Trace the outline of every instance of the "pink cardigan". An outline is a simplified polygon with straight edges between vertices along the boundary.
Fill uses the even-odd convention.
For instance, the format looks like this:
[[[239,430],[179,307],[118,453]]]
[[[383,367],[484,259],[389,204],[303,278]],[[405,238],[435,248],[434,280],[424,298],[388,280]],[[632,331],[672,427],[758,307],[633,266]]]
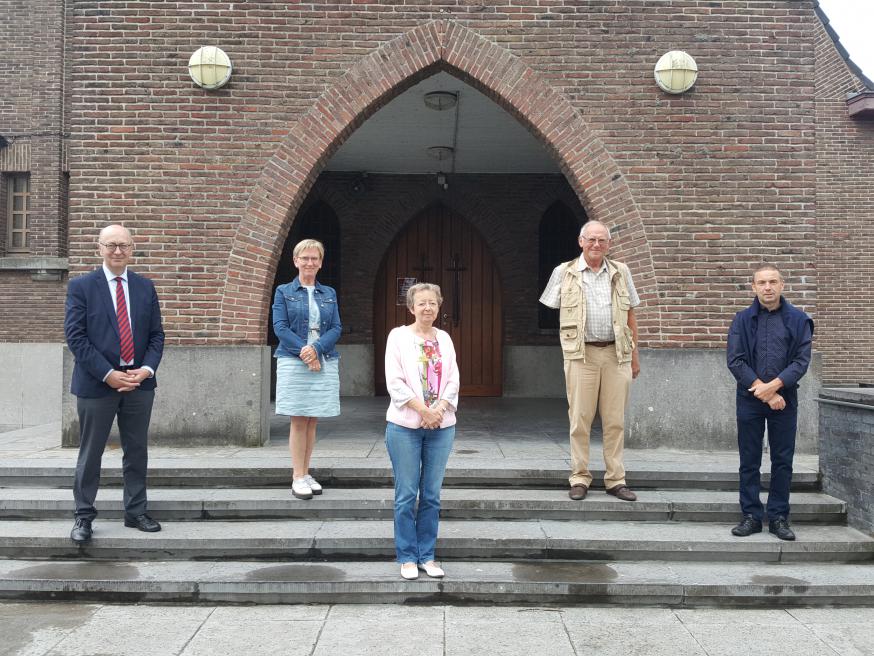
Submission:
[[[413,398],[424,399],[420,378],[419,366],[416,355],[416,338],[411,328],[407,326],[393,328],[387,339],[385,358],[385,375],[387,388],[391,401],[386,416],[387,421],[409,428],[416,429],[421,427],[421,415],[406,405]],[[444,415],[440,428],[455,425],[460,382],[454,346],[448,333],[436,328],[437,338],[442,360],[442,373],[439,394],[439,399],[448,402],[449,406]]]

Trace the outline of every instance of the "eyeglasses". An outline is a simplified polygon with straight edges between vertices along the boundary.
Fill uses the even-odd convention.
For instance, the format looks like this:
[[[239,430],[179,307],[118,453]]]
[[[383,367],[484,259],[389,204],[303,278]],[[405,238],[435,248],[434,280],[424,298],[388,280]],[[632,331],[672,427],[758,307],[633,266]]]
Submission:
[[[609,243],[609,239],[584,238],[583,240],[586,245],[592,246],[596,244],[596,243],[600,246],[604,246]]]
[[[116,249],[120,249],[122,252],[126,252],[132,249],[133,245],[132,243],[109,243],[97,242],[102,246],[107,249],[111,252],[115,252]]]
[[[321,258],[322,257],[314,256],[299,256],[295,258],[295,259],[299,261],[306,262],[318,262]]]

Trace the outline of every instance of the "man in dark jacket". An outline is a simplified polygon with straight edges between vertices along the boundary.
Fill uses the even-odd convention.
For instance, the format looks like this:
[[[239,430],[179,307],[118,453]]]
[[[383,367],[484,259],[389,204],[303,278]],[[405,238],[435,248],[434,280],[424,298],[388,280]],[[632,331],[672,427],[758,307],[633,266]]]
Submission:
[[[74,481],[75,523],[71,533],[71,540],[78,545],[88,544],[92,536],[92,523],[97,514],[94,504],[99,484],[102,455],[113,423],[117,419],[123,452],[124,506],[124,525],[148,532],[160,531],[160,524],[147,514],[146,476],[148,430],[156,385],[155,373],[162,358],[164,339],[158,298],[152,281],[129,270],[127,266],[133,255],[133,236],[122,225],[109,225],[98,236],[98,249],[103,261],[101,268],[69,280],[65,311],[65,337],[75,360],[70,391],[76,396],[80,433],[79,453]]]
[[[737,380],[736,409],[740,463],[740,505],[743,516],[740,523],[732,529],[732,535],[744,537],[761,531],[765,510],[769,521],[769,531],[782,540],[795,540],[795,535],[789,524],[789,499],[797,424],[798,398],[798,381],[806,372],[810,363],[813,328],[813,321],[807,314],[793,306],[781,296],[785,284],[778,269],[771,265],[763,265],[754,272],[752,288],[756,296],[751,306],[735,315],[728,336],[727,359],[728,368]],[[763,439],[766,423],[771,457],[771,478],[767,505],[764,509],[760,499],[760,473]]]

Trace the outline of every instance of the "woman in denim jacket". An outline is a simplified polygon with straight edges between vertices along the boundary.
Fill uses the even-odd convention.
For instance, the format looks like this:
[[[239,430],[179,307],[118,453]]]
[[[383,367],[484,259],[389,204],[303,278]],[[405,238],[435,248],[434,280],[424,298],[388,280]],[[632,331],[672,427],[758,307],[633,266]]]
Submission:
[[[277,361],[276,414],[290,416],[289,445],[293,468],[292,494],[297,498],[309,499],[322,493],[322,487],[309,473],[310,460],[315,442],[317,418],[339,416],[339,355],[334,346],[342,333],[336,292],[333,288],[319,284],[315,279],[324,259],[324,247],[318,240],[306,239],[297,244],[293,251],[293,260],[299,274],[293,281],[277,288],[272,309],[273,328],[280,342],[275,354]]]

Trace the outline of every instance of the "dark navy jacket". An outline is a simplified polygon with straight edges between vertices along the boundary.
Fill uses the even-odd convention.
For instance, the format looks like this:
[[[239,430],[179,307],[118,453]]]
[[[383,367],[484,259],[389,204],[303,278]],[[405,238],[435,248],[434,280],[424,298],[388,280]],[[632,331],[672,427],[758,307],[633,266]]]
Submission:
[[[727,366],[738,382],[738,393],[747,396],[754,397],[748,390],[759,376],[754,371],[756,338],[759,312],[762,308],[757,297],[748,308],[736,314],[729,331],[727,350]],[[787,366],[779,376],[787,391],[796,390],[801,377],[806,373],[811,358],[811,340],[805,339],[806,335],[805,327],[809,325],[811,338],[814,330],[813,321],[808,315],[791,304],[781,296],[779,311],[788,336]]]
[[[120,360],[120,342],[117,317],[104,271],[101,267],[87,274],[69,280],[66,300],[64,328],[67,344],[75,359],[70,391],[78,397],[95,398],[119,393],[103,381],[108,371],[118,368]],[[134,346],[134,367],[148,366],[156,373],[163,353],[164,337],[158,298],[152,281],[127,270],[130,315]],[[156,386],[156,376],[142,380],[138,389],[153,390]]]
[[[308,293],[297,276],[292,282],[280,286],[276,289],[272,311],[272,319],[274,331],[280,342],[274,357],[299,357],[301,349],[307,344],[307,335],[309,331],[309,316]],[[315,282],[314,298],[319,308],[320,316],[320,337],[313,345],[319,355],[328,359],[340,357],[335,346],[340,337],[342,329],[340,319],[336,291],[331,287]]]

